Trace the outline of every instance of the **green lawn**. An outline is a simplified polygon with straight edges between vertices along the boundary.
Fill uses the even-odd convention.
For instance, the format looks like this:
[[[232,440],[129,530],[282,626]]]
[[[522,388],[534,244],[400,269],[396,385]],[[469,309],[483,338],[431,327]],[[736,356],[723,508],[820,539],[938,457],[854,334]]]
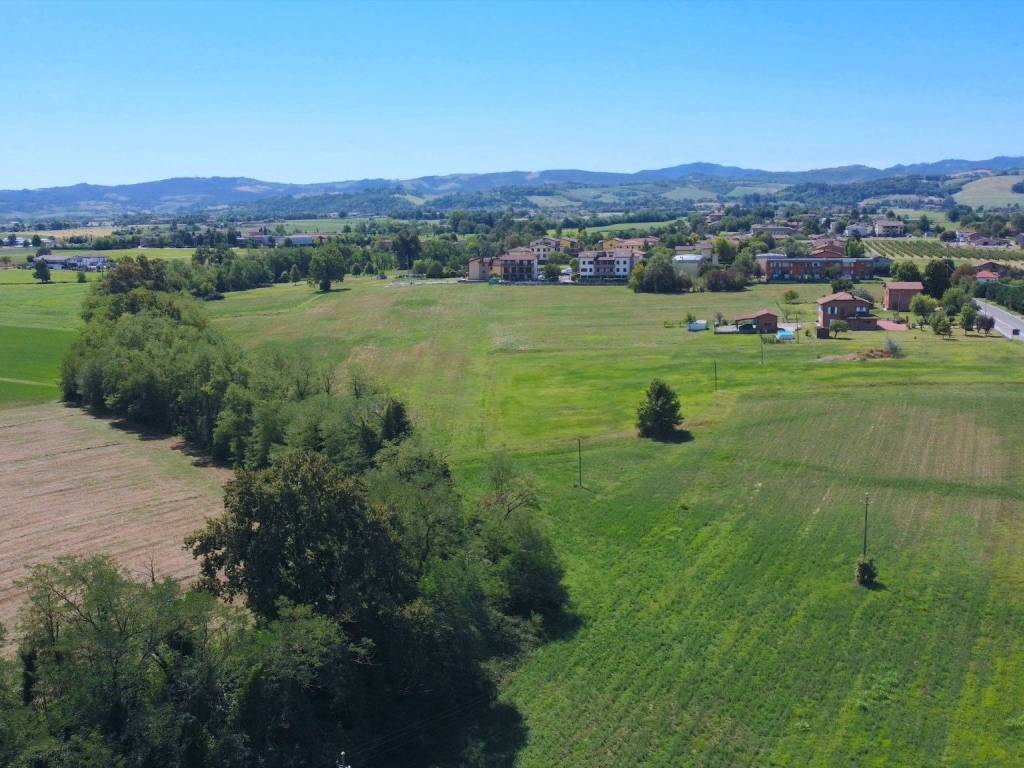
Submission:
[[[739,294],[635,295],[620,287],[515,287],[447,283],[403,285],[355,277],[330,294],[291,284],[235,294],[207,305],[215,326],[251,349],[281,344],[302,347],[337,364],[340,374],[358,367],[385,382],[408,402],[422,432],[446,453],[471,497],[479,488],[486,457],[502,447],[539,480],[549,530],[565,563],[579,628],[533,652],[503,682],[503,698],[520,708],[528,733],[520,765],[797,766],[1017,766],[1024,763],[1024,408],[1024,345],[996,338],[894,333],[906,354],[900,359],[857,362],[831,358],[881,346],[885,333],[848,334],[846,339],[764,346],[755,338],[688,333],[677,326],[690,312],[704,319],[777,304],[788,286],[762,286]],[[632,421],[642,390],[657,375],[678,388],[692,441],[668,444],[637,440]],[[0,323],[13,311],[23,325],[56,329],[68,320],[54,299],[81,286],[22,286],[19,302],[0,288]],[[852,585],[865,493],[871,494],[870,553],[878,560],[883,588],[871,592]],[[803,285],[797,311],[806,321],[827,285]],[[14,369],[9,378],[36,379],[46,374],[41,360]],[[576,438],[583,439],[584,488],[575,488]]]

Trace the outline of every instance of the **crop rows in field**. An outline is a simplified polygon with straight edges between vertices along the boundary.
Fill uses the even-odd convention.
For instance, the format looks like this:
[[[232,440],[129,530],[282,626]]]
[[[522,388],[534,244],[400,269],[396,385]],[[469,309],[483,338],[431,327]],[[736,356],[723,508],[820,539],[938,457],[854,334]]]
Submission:
[[[873,238],[866,241],[869,250],[875,254],[894,259],[923,258],[929,259],[943,258],[981,260],[990,258],[998,260],[1017,260],[1024,259],[1024,252],[1019,249],[991,249],[969,248],[946,244],[933,240],[910,240]]]

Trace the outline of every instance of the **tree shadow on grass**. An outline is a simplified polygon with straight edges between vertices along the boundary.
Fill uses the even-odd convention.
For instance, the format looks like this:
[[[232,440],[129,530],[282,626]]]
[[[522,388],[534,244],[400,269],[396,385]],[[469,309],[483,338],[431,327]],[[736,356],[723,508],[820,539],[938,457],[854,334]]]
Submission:
[[[232,465],[216,459],[203,449],[178,436],[164,432],[150,426],[137,423],[127,419],[113,417],[108,414],[96,413],[90,414],[106,421],[113,428],[126,433],[131,434],[141,441],[159,441],[171,439],[176,439],[175,443],[171,445],[171,450],[179,451],[190,458],[194,467],[212,467],[230,469]]]
[[[885,591],[888,589],[887,585],[883,582],[877,580],[869,584],[859,585],[870,591]]]
[[[677,429],[670,433],[650,436],[644,439],[649,439],[655,442],[670,444],[680,444],[690,442],[694,440],[694,436],[689,430],[683,429]]]

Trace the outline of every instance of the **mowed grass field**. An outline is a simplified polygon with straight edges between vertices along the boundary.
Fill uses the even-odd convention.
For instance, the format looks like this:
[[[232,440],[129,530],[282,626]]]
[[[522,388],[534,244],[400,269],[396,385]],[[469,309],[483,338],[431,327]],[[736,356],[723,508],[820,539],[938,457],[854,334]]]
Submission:
[[[757,338],[688,333],[679,326],[689,312],[703,318],[777,305],[788,286],[761,286],[738,294],[636,295],[621,287],[499,286],[440,283],[402,284],[352,277],[329,295],[292,284],[230,295],[207,306],[216,327],[249,348],[300,347],[337,364],[340,374],[359,368],[385,383],[408,402],[422,433],[445,452],[471,498],[480,490],[488,456],[502,448],[539,482],[545,521],[565,565],[578,627],[530,654],[503,682],[502,696],[521,710],[528,732],[519,765],[796,766],[1016,766],[1024,763],[1024,449],[1024,343],[958,334],[951,341],[916,332],[892,333],[906,351],[901,359],[856,362],[834,358],[883,345],[883,332],[762,347]],[[78,286],[28,286],[15,298],[0,286],[0,317],[16,316],[23,327],[73,330]],[[691,441],[655,443],[634,436],[635,406],[655,375],[678,389]],[[864,493],[871,495],[870,554],[878,560],[883,587],[869,591],[853,586],[853,561],[860,552]],[[80,485],[67,497],[102,516],[105,487]],[[807,322],[827,285],[802,285],[795,312]],[[583,488],[576,488],[576,438],[583,440]],[[158,531],[162,512],[142,509],[136,517]],[[180,523],[168,526],[167,540],[181,541]],[[89,516],[75,522],[82,537],[91,530]],[[185,522],[207,503],[192,500]]]
[[[535,652],[506,681],[503,695],[522,710],[528,730],[521,766],[1020,765],[1024,760],[1024,434],[1024,345],[1003,340],[895,333],[907,353],[900,360],[827,362],[821,359],[881,345],[884,334],[861,333],[844,340],[766,346],[763,366],[757,339],[687,333],[674,325],[692,310],[699,318],[775,304],[785,287],[765,286],[735,295],[644,296],[619,288],[394,285],[353,279],[329,296],[291,285],[230,296],[210,308],[217,326],[249,346],[297,345],[386,381],[410,403],[421,427],[447,453],[469,489],[478,488],[486,456],[503,447],[540,482],[547,522],[566,567],[579,629]],[[675,445],[638,440],[633,431],[634,409],[647,383],[657,375],[677,387],[693,440]],[[878,559],[883,587],[872,592],[853,585],[853,561],[860,551],[863,494],[871,494],[870,553]],[[583,438],[583,488],[574,488],[577,437]],[[813,301],[827,286],[800,286],[803,300]],[[713,358],[718,362],[719,392],[714,392]]]

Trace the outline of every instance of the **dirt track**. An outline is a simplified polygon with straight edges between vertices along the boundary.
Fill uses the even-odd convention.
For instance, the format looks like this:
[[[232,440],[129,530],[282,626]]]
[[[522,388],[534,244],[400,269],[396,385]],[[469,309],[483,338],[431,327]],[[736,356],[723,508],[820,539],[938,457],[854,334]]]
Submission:
[[[182,546],[183,537],[221,510],[221,489],[230,476],[229,470],[199,466],[182,449],[180,440],[139,435],[58,403],[0,411],[0,621],[12,630],[21,594],[14,582],[26,575],[28,565],[67,554],[110,553],[132,572],[147,572],[152,562],[158,574],[187,578],[195,573],[195,562]]]

